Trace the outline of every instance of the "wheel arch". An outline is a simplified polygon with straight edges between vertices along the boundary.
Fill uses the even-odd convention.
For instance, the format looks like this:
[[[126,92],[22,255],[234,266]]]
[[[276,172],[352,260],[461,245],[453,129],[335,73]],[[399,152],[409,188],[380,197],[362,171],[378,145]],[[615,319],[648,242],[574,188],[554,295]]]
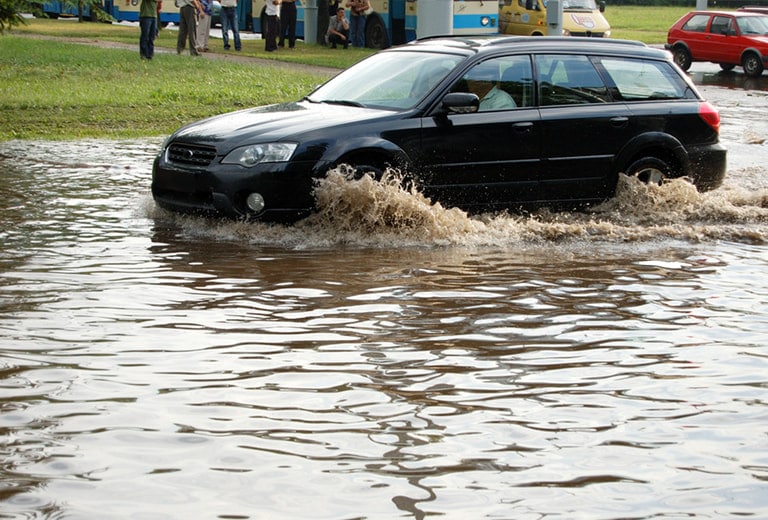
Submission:
[[[326,171],[342,164],[374,166],[383,170],[387,167],[397,168],[405,172],[411,167],[412,163],[407,153],[398,146],[390,141],[380,138],[358,138],[339,143],[334,147],[328,150],[324,160],[319,163],[319,174],[324,175]]]
[[[690,53],[691,52],[689,46],[685,41],[681,40],[677,40],[668,46],[669,51],[674,51],[674,50],[679,48],[683,48],[689,52]]]
[[[748,47],[744,49],[743,49],[740,56],[740,63],[746,55],[751,53],[757,56],[762,59],[763,54],[761,53],[759,49],[752,47]]]
[[[658,132],[652,132],[638,136],[625,145],[616,158],[614,165],[614,173],[617,177],[619,173],[626,172],[627,168],[636,161],[644,157],[655,157],[667,161],[674,170],[672,177],[683,177],[688,175],[690,170],[690,162],[688,154],[683,145],[673,136]]]

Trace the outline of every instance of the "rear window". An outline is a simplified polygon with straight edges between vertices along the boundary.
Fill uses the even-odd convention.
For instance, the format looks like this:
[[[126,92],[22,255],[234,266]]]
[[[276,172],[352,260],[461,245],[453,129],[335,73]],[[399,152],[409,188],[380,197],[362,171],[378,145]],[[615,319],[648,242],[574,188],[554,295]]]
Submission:
[[[699,32],[705,32],[707,27],[708,22],[710,17],[708,14],[698,14],[693,16],[683,25],[682,29],[686,31]]]
[[[597,60],[610,78],[615,87],[615,95],[620,99],[626,101],[634,101],[668,99],[681,99],[695,97],[687,84],[674,69],[671,64],[666,62],[623,58],[602,57]]]

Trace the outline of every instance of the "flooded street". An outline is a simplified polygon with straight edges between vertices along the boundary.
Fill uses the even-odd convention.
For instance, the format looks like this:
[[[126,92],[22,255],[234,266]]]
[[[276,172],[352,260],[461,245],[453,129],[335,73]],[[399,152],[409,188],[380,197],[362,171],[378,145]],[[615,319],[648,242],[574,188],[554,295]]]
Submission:
[[[616,198],[590,212],[476,217],[434,206],[399,187],[350,183],[333,176],[319,190],[327,209],[293,228],[177,217],[155,208],[149,193],[151,162],[161,141],[0,142],[2,244],[0,248],[0,519],[197,519],[586,518],[768,518],[768,176],[768,88],[708,85],[705,71],[696,81],[723,113],[722,138],[729,150],[729,172],[723,188],[700,195],[682,180],[657,188],[624,181]]]

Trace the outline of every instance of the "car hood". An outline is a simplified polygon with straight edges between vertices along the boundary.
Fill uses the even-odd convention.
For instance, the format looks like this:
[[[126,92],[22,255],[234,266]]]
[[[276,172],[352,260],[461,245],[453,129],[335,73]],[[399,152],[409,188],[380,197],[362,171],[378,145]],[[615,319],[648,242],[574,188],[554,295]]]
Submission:
[[[745,37],[748,39],[762,46],[768,46],[768,35],[757,36],[755,35],[750,35]]]
[[[222,151],[246,144],[290,140],[296,140],[307,134],[342,125],[358,122],[369,122],[393,117],[398,113],[393,111],[305,101],[263,106],[219,115],[190,124],[176,131],[172,136],[172,140],[192,143],[213,145]]]

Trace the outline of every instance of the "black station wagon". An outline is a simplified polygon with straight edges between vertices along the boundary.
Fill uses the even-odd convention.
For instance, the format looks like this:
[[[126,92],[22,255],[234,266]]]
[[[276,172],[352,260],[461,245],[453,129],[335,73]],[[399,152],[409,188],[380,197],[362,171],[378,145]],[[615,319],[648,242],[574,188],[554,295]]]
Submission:
[[[472,212],[552,206],[585,206],[613,196],[619,174],[636,175],[649,182],[661,182],[666,178],[687,177],[702,191],[719,187],[726,171],[726,151],[719,143],[719,114],[672,61],[668,53],[637,42],[569,37],[499,37],[486,39],[432,38],[378,52],[335,76],[300,101],[248,109],[209,118],[183,127],[168,137],[154,162],[152,192],[157,205],[173,211],[276,221],[294,221],[314,211],[314,182],[332,168],[346,163],[358,172],[379,175],[388,167],[397,168],[434,201]]]

